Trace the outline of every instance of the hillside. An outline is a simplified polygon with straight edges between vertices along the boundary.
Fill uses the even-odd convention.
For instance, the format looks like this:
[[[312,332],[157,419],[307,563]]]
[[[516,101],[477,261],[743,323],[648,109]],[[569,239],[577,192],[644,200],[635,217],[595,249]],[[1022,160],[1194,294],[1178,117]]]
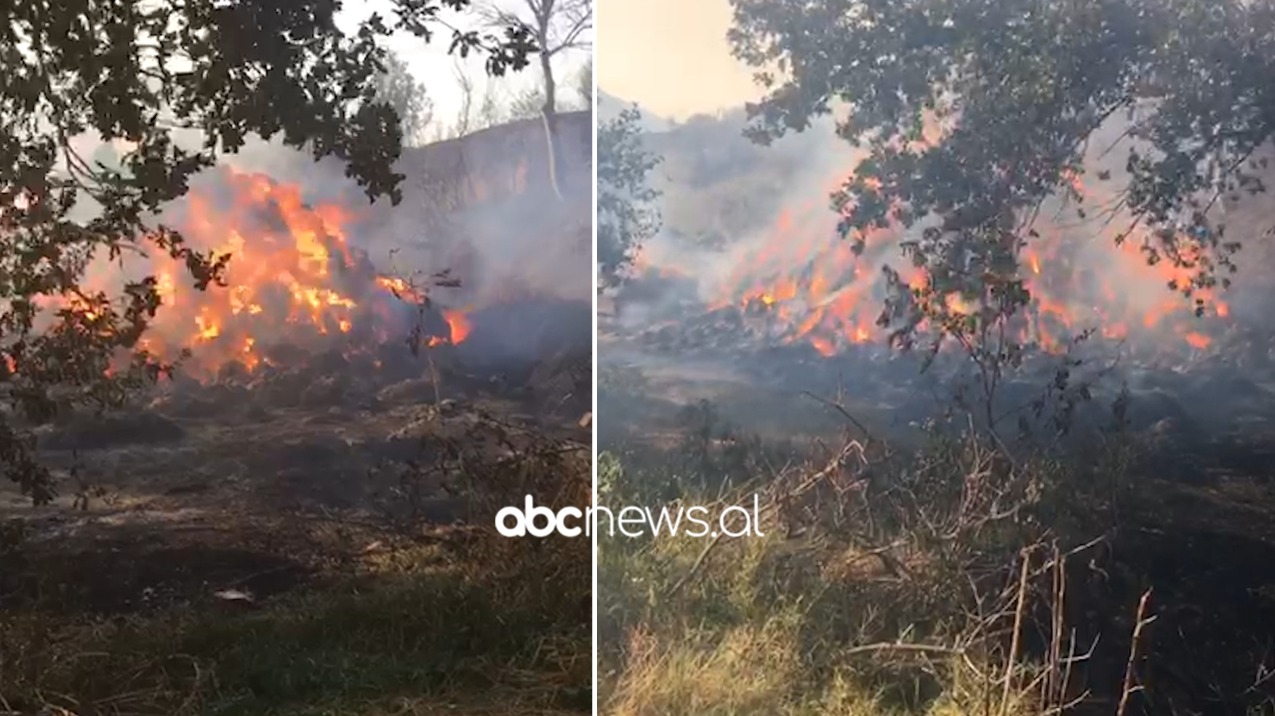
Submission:
[[[522,194],[551,193],[546,135],[542,119],[527,119],[480,130],[459,138],[404,149],[394,168],[403,175],[404,205],[437,215],[461,211],[478,204],[501,201]],[[236,155],[232,163],[243,170],[265,172],[277,179],[305,185],[307,196],[316,200],[342,197],[351,202],[366,203],[361,191],[346,178],[341,161],[330,158],[315,164],[309,155],[271,143],[255,142]],[[589,194],[591,171],[592,113],[578,111],[559,114],[560,147],[564,166],[559,168],[564,184]],[[376,203],[381,212],[391,208],[388,199]]]
[[[405,192],[415,191],[420,197],[436,197],[443,202],[438,208],[445,211],[456,211],[477,203],[496,202],[521,194],[539,194],[551,192],[549,154],[544,122],[540,119],[528,119],[485,129],[463,137],[405,150],[397,166],[398,171],[406,175]],[[592,113],[579,111],[559,114],[560,154],[564,165],[559,167],[560,181],[577,192],[589,193],[592,143]]]
[[[367,235],[380,237],[382,242],[366,245],[379,262],[388,262],[391,249],[400,251],[394,263],[415,270],[451,269],[462,282],[466,302],[489,303],[494,295],[516,287],[533,294],[589,303],[592,290],[590,258],[592,234],[592,114],[585,111],[560,114],[559,125],[561,167],[557,168],[558,193],[553,188],[545,127],[540,119],[525,120],[480,131],[466,137],[407,150],[396,166],[405,176],[403,205],[391,208],[383,202],[366,218]]]
[[[769,146],[758,145],[743,135],[749,121],[743,107],[714,115],[696,115],[682,122],[669,122],[658,119],[644,121],[646,148],[664,159],[653,175],[654,184],[664,192],[661,206],[665,237],[703,248],[721,248],[731,245],[771,222],[787,203],[825,202],[835,184],[812,178],[845,176],[853,165],[848,147],[831,137],[830,127],[823,123],[808,132],[787,137]],[[600,94],[599,114],[604,111]]]
[[[599,87],[597,94],[596,112],[600,123],[608,122],[617,118],[622,111],[634,107],[636,103],[609,93]],[[666,131],[673,126],[673,122],[656,114],[645,108],[638,107],[642,114],[642,124],[645,131],[652,132]]]

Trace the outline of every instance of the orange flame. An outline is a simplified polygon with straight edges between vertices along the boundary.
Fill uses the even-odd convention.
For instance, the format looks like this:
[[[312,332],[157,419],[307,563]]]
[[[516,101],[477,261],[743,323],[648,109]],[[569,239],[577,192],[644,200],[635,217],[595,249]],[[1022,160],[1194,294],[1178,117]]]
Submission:
[[[184,277],[185,268],[166,255],[152,257],[146,269],[155,279],[161,306],[142,345],[153,354],[171,361],[183,348],[192,351],[186,369],[197,377],[207,377],[232,360],[253,371],[270,362],[267,347],[282,343],[306,347],[366,350],[370,340],[389,341],[396,296],[408,300],[416,295],[403,280],[377,275],[367,258],[349,246],[345,234],[355,212],[335,203],[308,205],[298,186],[278,183],[265,176],[226,169],[218,186],[192,189],[173,222],[193,248],[231,256],[224,275],[226,285],[197,290]],[[123,278],[120,266],[97,260],[86,275],[90,289],[108,291]],[[464,312],[448,311],[451,343],[461,343],[471,330]]]
[[[807,342],[823,355],[831,355],[849,345],[883,338],[883,330],[876,325],[883,295],[871,281],[887,264],[901,270],[903,280],[918,296],[931,280],[925,269],[911,267],[899,248],[904,234],[896,228],[870,230],[863,253],[857,256],[848,241],[836,236],[825,208],[813,205],[781,211],[773,231],[733,268],[710,307],[741,306],[747,315],[766,315],[767,331],[775,330],[785,342]],[[1116,246],[1116,222],[1095,221],[1069,227],[1060,221],[1037,227],[1040,237],[1020,251],[1021,277],[1033,300],[1022,319],[1022,338],[1051,351],[1063,349],[1072,337],[1091,327],[1110,339],[1130,337],[1130,326],[1140,327],[1140,336],[1159,344],[1167,338],[1196,351],[1209,347],[1210,341],[1190,302],[1166,287],[1188,285],[1195,269],[1164,260],[1148,265],[1143,245],[1152,240],[1149,234],[1130,236]],[[947,315],[978,315],[982,299],[953,292],[939,299]],[[1191,297],[1202,300],[1209,315],[1223,320],[1230,310],[1211,290],[1199,289]],[[1101,199],[1074,173],[1064,179],[1089,202]]]
[[[444,310],[444,317],[449,327],[449,331],[450,341],[454,344],[458,344],[464,341],[468,336],[472,329],[471,323],[465,314],[459,311],[451,310]]]

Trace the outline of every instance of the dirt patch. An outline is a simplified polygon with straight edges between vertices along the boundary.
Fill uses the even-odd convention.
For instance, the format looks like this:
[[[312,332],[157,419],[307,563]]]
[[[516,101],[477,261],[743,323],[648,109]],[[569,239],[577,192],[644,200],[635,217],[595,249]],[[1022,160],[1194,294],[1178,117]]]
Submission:
[[[389,384],[372,408],[348,397],[351,381],[314,382],[294,396],[335,390],[323,400],[272,402],[272,392],[242,385],[222,384],[172,390],[146,407],[113,414],[77,416],[42,433],[43,456],[59,475],[59,495],[52,505],[36,509],[9,484],[0,485],[0,520],[8,520],[20,543],[7,551],[0,539],[0,606],[101,614],[130,612],[209,600],[219,588],[247,588],[260,600],[299,587],[334,559],[344,559],[380,536],[369,534],[317,543],[314,525],[337,523],[384,530],[407,509],[398,504],[410,498],[412,519],[442,526],[465,520],[470,512],[463,497],[449,492],[441,479],[414,483],[406,496],[395,466],[432,463],[443,458],[446,445],[462,441],[475,450],[473,427],[490,414],[545,434],[587,439],[574,414],[551,424],[533,416],[543,408],[543,390],[520,401],[499,396],[499,386],[489,386],[490,394],[438,399],[433,378],[411,378]],[[558,356],[539,376],[546,381],[568,369]],[[492,455],[505,448],[492,439]],[[570,394],[573,385],[554,385]]]
[[[122,538],[108,541],[97,540],[91,548],[73,549],[62,543],[54,547],[36,548],[0,562],[0,609],[35,609],[65,614],[104,615],[156,611],[197,602],[213,602],[216,592],[234,588],[244,590],[258,599],[265,599],[300,586],[313,570],[286,557],[255,550],[193,543],[182,545],[164,544],[154,540]]]
[[[138,410],[115,414],[87,415],[78,416],[64,424],[54,426],[45,432],[40,442],[46,449],[59,451],[76,450],[94,450],[123,445],[141,445],[175,443],[186,437],[186,431],[174,420],[151,411]]]

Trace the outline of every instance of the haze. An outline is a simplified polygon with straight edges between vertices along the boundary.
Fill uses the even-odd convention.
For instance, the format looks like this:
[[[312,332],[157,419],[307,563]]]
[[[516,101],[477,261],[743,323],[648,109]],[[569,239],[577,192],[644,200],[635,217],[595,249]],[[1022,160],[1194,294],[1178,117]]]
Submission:
[[[683,119],[698,113],[714,113],[758,98],[762,92],[752,83],[752,70],[731,56],[726,38],[732,19],[732,11],[728,0],[604,0],[596,4],[598,42],[595,63],[599,88],[624,100],[636,102],[652,112],[669,118]]]

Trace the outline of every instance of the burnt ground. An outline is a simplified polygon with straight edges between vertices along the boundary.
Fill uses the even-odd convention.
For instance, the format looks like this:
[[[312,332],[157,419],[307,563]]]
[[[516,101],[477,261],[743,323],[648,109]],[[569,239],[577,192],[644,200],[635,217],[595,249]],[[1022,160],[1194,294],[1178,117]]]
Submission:
[[[1093,657],[1083,665],[1083,679],[1092,692],[1081,713],[1113,713],[1125,670],[1139,596],[1152,589],[1151,611],[1157,617],[1142,640],[1139,669],[1144,688],[1128,713],[1171,714],[1243,714],[1275,703],[1275,539],[1275,400],[1267,400],[1269,383],[1222,372],[1197,385],[1185,382],[1133,396],[1130,438],[1143,446],[1128,478],[1131,496],[1100,551],[1074,565],[1073,584],[1086,585],[1069,604],[1069,618],[1082,645],[1097,641]],[[673,449],[686,432],[682,408],[699,400],[709,401],[729,432],[777,441],[834,438],[844,425],[843,419],[800,393],[801,380],[766,379],[786,372],[782,363],[753,356],[714,361],[711,357],[680,358],[673,354],[643,351],[619,337],[602,338],[598,412],[600,449],[619,448],[637,455]],[[842,399],[859,420],[906,443],[909,425],[923,417],[881,397],[911,386],[906,382],[883,380],[879,373],[847,391]],[[787,370],[810,383],[811,371]]]
[[[1104,568],[1100,584],[1086,606],[1089,630],[1111,642],[1092,668],[1110,674],[1124,665],[1114,652],[1128,647],[1137,595],[1151,588],[1156,619],[1145,647],[1146,710],[1150,713],[1243,713],[1251,707],[1269,708],[1275,691],[1268,672],[1275,664],[1275,458],[1275,430],[1222,438],[1183,451],[1169,445],[1134,470],[1137,498],[1110,541],[1112,549],[1099,566]]]
[[[39,702],[56,704],[71,713],[436,713],[567,713],[589,708],[587,603],[574,629],[484,585],[493,560],[475,522],[485,509],[451,484],[448,468],[430,469],[451,449],[498,458],[510,449],[477,428],[495,421],[543,440],[588,446],[589,430],[578,425],[580,398],[560,399],[561,384],[511,386],[445,366],[438,393],[428,378],[375,379],[358,370],[291,378],[297,390],[271,390],[268,383],[229,380],[206,386],[181,385],[119,413],[81,416],[39,431],[45,459],[57,469],[60,495],[51,506],[34,507],[6,483],[0,496],[0,619],[9,637],[0,652],[0,711],[35,712]],[[81,664],[83,652],[122,653],[103,665]],[[314,653],[303,660],[291,638],[307,643]],[[156,666],[177,654],[185,666]]]

